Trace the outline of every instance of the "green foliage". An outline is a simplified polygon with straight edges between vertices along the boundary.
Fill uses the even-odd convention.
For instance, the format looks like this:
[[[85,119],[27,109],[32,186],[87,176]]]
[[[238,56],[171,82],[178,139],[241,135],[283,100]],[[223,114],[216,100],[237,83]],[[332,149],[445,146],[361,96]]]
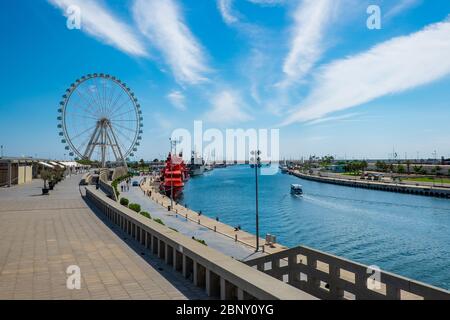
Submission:
[[[123,181],[133,176],[131,175],[133,174],[129,173],[125,175],[115,179],[111,184],[111,185],[114,189],[117,196],[118,198],[120,194],[120,193],[118,189],[118,185]]]
[[[403,165],[399,164],[397,167],[397,171],[400,175],[401,174],[405,173],[405,167]]]
[[[320,162],[320,166],[325,167],[329,166],[333,163],[334,159],[334,157],[332,156],[326,156],[322,157],[322,158]]]
[[[128,205],[129,209],[130,209],[136,212],[137,213],[139,213],[141,210],[141,206],[139,204],[131,203],[130,205],[129,203],[129,207]]]
[[[422,165],[418,165],[417,167],[417,165],[413,167],[414,172],[417,174],[418,174],[422,173],[423,169],[423,166]]]
[[[377,161],[375,165],[378,171],[385,172],[386,172],[388,167],[386,163],[383,161]]]
[[[126,198],[121,198],[120,200],[120,204],[127,207],[129,204],[129,200]]]
[[[43,181],[44,179],[44,188],[47,188],[47,181],[51,179],[52,175],[51,172],[45,169],[43,169],[42,171],[41,169],[40,176]]]
[[[171,227],[168,228],[176,232],[180,232],[176,229]]]
[[[359,173],[360,171],[364,171],[367,169],[368,165],[369,164],[365,161],[351,161],[345,165],[344,170],[347,172],[354,172]]]
[[[144,211],[140,212],[141,215],[147,218],[151,219],[152,218],[150,214],[147,212]]]
[[[163,221],[161,219],[157,218],[152,220],[154,220],[154,221],[162,225],[165,225]]]
[[[194,238],[196,237],[192,237],[192,239],[200,243],[201,244],[205,245],[206,247],[207,245],[207,244],[205,240]]]

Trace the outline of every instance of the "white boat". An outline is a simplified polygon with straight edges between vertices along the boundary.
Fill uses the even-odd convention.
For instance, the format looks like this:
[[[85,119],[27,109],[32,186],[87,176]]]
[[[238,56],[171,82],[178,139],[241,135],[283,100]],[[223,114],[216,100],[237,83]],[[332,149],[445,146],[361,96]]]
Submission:
[[[302,185],[296,184],[292,184],[291,187],[291,194],[294,195],[302,195],[303,193]]]

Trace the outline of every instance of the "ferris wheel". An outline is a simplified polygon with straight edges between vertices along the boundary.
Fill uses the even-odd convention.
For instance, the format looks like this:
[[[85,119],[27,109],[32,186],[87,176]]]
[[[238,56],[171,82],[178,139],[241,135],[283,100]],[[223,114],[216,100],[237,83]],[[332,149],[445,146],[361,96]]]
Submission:
[[[66,91],[58,109],[58,122],[59,136],[70,156],[80,159],[86,159],[100,162],[103,168],[110,164],[125,164],[129,157],[133,157],[142,138],[143,121],[141,108],[135,95],[127,85],[119,79],[111,75],[94,73],[86,75],[75,81]]]

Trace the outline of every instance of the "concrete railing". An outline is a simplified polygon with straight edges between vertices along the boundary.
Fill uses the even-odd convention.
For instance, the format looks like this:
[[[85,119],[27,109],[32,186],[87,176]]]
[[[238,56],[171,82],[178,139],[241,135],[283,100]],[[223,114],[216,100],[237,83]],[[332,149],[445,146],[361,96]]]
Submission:
[[[102,191],[109,197],[114,200],[117,201],[117,196],[115,191],[111,184],[107,180],[104,173],[101,172],[99,176],[99,186]]]
[[[423,299],[428,300],[433,299],[450,300],[450,292],[387,272],[378,270],[374,266],[370,267],[303,246],[299,246],[277,253],[244,262],[273,277],[281,280],[289,284],[321,299],[355,299],[362,300],[383,299],[396,300]]]
[[[191,280],[193,284],[204,289],[209,296],[228,300],[237,299],[242,300],[259,299],[266,300],[270,299],[293,300],[311,300],[316,298],[310,295],[269,276],[200,243],[118,204],[91,187],[86,187],[86,198],[93,204],[111,221],[152,253],[156,255],[175,270],[180,272],[186,278]]]

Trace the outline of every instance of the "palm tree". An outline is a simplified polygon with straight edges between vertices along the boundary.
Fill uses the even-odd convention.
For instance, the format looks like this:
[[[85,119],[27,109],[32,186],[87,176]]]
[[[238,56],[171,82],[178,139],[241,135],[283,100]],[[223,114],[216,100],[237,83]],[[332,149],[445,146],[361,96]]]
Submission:
[[[407,174],[408,174],[409,176],[410,172],[411,161],[409,160],[406,161]]]

